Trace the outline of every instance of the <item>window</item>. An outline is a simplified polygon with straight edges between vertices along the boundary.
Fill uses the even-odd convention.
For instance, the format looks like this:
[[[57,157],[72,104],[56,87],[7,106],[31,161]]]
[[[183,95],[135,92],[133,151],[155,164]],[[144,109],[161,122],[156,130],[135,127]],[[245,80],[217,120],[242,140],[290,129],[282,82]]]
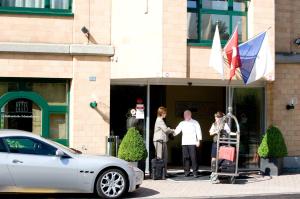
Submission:
[[[187,14],[188,43],[190,44],[211,45],[213,38],[215,30],[216,24],[218,24],[221,39],[223,44],[225,44],[234,30],[237,25],[238,27],[239,41],[246,41],[247,37],[247,0],[188,0],[187,3],[188,16]]]
[[[39,14],[44,14],[63,15],[72,15],[72,0],[0,0],[0,13],[8,13]]]
[[[10,153],[29,154],[36,155],[55,156],[56,152],[57,149],[54,147],[38,140],[32,138],[24,137],[9,137],[4,139],[9,149]]]
[[[50,128],[49,137],[52,139],[66,139],[68,138],[67,129],[67,117],[66,113],[51,113],[50,116]]]
[[[54,82],[50,84],[49,83],[33,82],[33,83],[28,85],[31,89],[33,91],[37,93],[43,97],[48,103],[50,105],[66,105],[67,103],[67,93],[68,89],[67,84],[63,82],[61,83],[56,83]]]
[[[0,139],[0,152],[7,152],[7,151],[2,139]]]

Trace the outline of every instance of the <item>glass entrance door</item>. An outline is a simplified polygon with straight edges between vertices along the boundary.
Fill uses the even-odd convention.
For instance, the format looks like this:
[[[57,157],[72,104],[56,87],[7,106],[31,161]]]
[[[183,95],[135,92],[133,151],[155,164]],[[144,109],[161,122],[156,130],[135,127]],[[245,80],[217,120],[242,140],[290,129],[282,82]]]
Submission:
[[[236,115],[240,125],[241,136],[240,141],[240,153],[239,164],[240,168],[251,169],[259,169],[259,160],[258,156],[257,151],[260,141],[261,134],[264,130],[264,111],[264,88],[234,88],[233,107],[233,113]]]
[[[40,134],[42,125],[42,121],[41,108],[32,101],[28,99],[20,98],[9,101],[1,108],[1,121],[0,125],[1,129],[15,129],[22,130],[35,133],[36,134]]]

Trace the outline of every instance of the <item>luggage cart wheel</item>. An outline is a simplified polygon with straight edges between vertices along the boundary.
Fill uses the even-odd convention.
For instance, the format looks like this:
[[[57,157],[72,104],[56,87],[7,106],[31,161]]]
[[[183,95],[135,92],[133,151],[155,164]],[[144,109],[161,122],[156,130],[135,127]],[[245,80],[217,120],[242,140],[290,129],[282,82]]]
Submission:
[[[236,179],[236,177],[235,176],[231,176],[230,178],[229,176],[229,180],[230,184],[234,184]]]

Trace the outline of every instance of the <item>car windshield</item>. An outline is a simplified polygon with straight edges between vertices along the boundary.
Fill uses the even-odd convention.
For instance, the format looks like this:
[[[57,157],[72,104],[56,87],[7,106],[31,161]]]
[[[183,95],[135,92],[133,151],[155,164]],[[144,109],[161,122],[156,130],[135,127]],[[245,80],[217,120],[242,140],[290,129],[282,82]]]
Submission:
[[[62,148],[67,151],[73,154],[78,154],[76,155],[81,154],[83,153],[78,150],[67,147],[59,143],[55,142],[51,140],[47,140],[49,141],[53,144],[61,148]]]

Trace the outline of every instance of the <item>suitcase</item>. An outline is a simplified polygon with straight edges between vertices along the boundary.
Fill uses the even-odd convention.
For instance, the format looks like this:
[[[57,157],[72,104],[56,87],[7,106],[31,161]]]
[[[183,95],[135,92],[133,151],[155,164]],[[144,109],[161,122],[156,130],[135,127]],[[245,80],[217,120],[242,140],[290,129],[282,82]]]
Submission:
[[[236,166],[235,162],[229,160],[223,159],[221,161],[220,159],[218,164],[219,172],[230,173],[235,173]]]
[[[152,174],[151,176],[153,180],[164,180],[166,178],[165,163],[163,159],[159,159],[155,158],[151,160],[152,168]]]
[[[155,150],[155,156],[156,156],[155,158],[151,160],[151,178],[154,180],[162,180],[166,179],[166,172],[165,163],[164,159],[159,159],[158,160],[157,155]],[[161,141],[156,141],[156,145],[159,142],[163,142]],[[163,148],[162,150],[164,150]]]
[[[233,162],[235,159],[235,147],[229,146],[220,146],[219,151],[219,160],[224,159],[224,160],[228,160]]]

